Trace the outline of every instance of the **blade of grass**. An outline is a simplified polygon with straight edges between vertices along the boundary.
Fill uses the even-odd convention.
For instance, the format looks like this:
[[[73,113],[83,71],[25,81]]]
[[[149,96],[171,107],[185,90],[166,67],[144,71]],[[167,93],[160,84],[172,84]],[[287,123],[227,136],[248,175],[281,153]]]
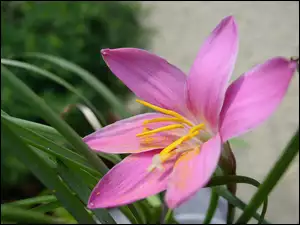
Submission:
[[[56,174],[54,170],[47,166],[47,164],[34,152],[17,136],[9,126],[6,121],[1,118],[1,126],[3,139],[1,141],[7,142],[11,147],[11,151],[25,166],[29,168],[34,175],[47,187],[51,190],[55,190],[55,194],[57,198],[61,201],[64,206],[74,217],[78,222],[83,223],[89,223],[94,224],[95,222],[85,209],[83,205],[69,190],[62,181]]]
[[[238,208],[242,210],[244,210],[246,206],[246,204],[241,200],[235,196],[229,191],[228,192],[227,188],[219,186],[216,186],[215,189],[218,194],[219,195],[225,199],[233,205]],[[252,217],[259,221],[262,216],[260,214],[256,213]],[[271,224],[270,222],[265,219],[261,222],[264,224]]]
[[[247,223],[255,212],[260,206],[265,198],[269,195],[289,166],[293,160],[297,155],[299,151],[299,127],[297,131],[293,136],[284,150],[282,154],[268,174],[262,183],[259,188],[250,201],[236,222],[236,223],[241,224]]]
[[[57,201],[57,198],[55,196],[51,195],[47,195],[45,196],[41,196],[25,199],[20,200],[7,203],[2,204],[2,206],[22,207],[30,207],[31,205],[45,203],[49,203]]]
[[[208,206],[207,212],[205,218],[203,222],[203,224],[210,224],[211,220],[213,217],[216,211],[218,205],[219,197],[219,196],[214,189],[213,187],[211,193],[209,208]]]
[[[100,122],[98,120],[96,116],[90,108],[84,105],[80,104],[76,104],[76,106],[82,113],[86,119],[93,128],[94,130],[98,130],[98,129],[102,128],[102,126]]]
[[[65,139],[58,131],[53,128],[49,126],[29,121],[13,117],[2,111],[1,114],[4,118],[10,121],[27,129],[33,130],[35,134],[40,134],[48,139],[49,139],[56,142],[54,143],[59,143],[60,145],[64,144],[68,144],[69,145]],[[119,163],[122,159],[117,155],[98,152],[96,152],[96,154],[105,159],[115,164]]]
[[[98,176],[98,172],[93,169],[89,164],[85,158],[71,150],[67,148],[57,144],[57,140],[52,141],[46,137],[41,136],[36,132],[40,132],[40,127],[45,128],[45,127],[50,131],[46,133],[48,137],[50,132],[50,137],[56,139],[56,135],[60,141],[61,140],[60,135],[56,130],[49,127],[43,125],[39,126],[39,124],[34,124],[33,127],[29,126],[22,119],[22,125],[25,124],[25,128],[19,125],[19,119],[14,120],[6,116],[1,115],[6,119],[13,122],[16,127],[15,128],[22,137],[26,143],[27,143],[40,149],[41,150],[54,155],[62,159],[64,159],[80,165],[88,170],[93,173],[97,173]],[[117,155],[102,153],[97,152],[96,154],[109,161],[116,165],[122,159]],[[37,126],[37,131],[34,131]],[[46,145],[48,147],[42,147]],[[26,128],[29,127],[29,129]],[[53,136],[52,134],[53,131]]]
[[[24,142],[42,151],[50,154],[63,160],[67,160],[67,161],[76,165],[84,168],[93,173],[93,174],[100,175],[100,174],[91,167],[85,158],[78,154],[64,147],[58,145],[54,142],[28,129],[22,127],[17,124],[13,123],[9,121],[5,118],[2,120],[6,120],[18,135],[21,137]]]
[[[50,79],[64,87],[68,90],[73,93],[77,96],[95,113],[99,120],[104,124],[105,122],[104,118],[93,105],[92,103],[79,92],[78,93],[77,89],[63,79],[56,75],[44,69],[42,69],[34,65],[27,63],[15,60],[7,59],[1,59],[1,63],[5,65],[11,66],[24,69],[41,75]]]
[[[226,175],[224,176],[217,176],[213,177],[207,186],[210,187],[212,187],[222,185],[226,185],[234,183],[243,183],[250,184],[256,187],[260,187],[260,183],[256,180],[255,179],[244,176]],[[267,210],[268,204],[268,197],[265,197],[263,204],[263,209],[259,220],[258,221],[259,225],[264,219],[264,217]]]
[[[88,147],[81,139],[78,135],[70,126],[60,119],[58,115],[56,115],[54,111],[44,102],[44,100],[37,96],[31,89],[12,73],[7,69],[3,66],[1,66],[2,77],[5,82],[18,92],[21,97],[22,95],[22,100],[26,102],[35,110],[37,114],[40,114],[42,118],[54,127],[58,131],[73,145],[75,149],[85,157],[103,176],[108,170],[106,166],[103,162],[94,152],[90,151]]]
[[[120,211],[125,215],[126,215],[126,216],[132,224],[139,224],[138,220],[137,220],[135,215],[134,214],[128,207],[129,206],[124,205],[126,206],[123,206],[119,207]]]
[[[171,218],[173,213],[171,209],[168,209],[168,210],[164,219],[164,224],[169,224]]]
[[[40,205],[36,207],[31,209],[33,211],[43,213],[51,212],[56,209],[60,207],[61,207],[61,206],[60,202],[56,200],[56,201],[41,205]]]
[[[135,202],[135,203],[127,205],[127,207],[131,210],[134,215],[136,219],[139,224],[146,224],[146,219],[144,214],[141,208],[140,207],[138,202]]]
[[[81,178],[75,173],[66,166],[63,162],[59,162],[58,165],[58,171],[61,176],[70,186],[75,192],[81,200],[82,201],[86,204],[88,203],[89,196],[91,192],[91,191],[86,184],[82,182],[82,178]],[[93,210],[93,212],[98,219],[100,223],[104,224],[102,223],[116,224],[116,223],[107,210],[103,209],[95,209],[97,210]]]
[[[78,176],[82,175],[80,179],[84,180],[88,180],[87,183],[88,184],[92,184],[92,187],[88,186],[90,192],[93,187],[98,183],[99,179],[89,174],[85,171],[83,171],[79,168],[74,168],[74,170]],[[136,210],[132,209],[133,206],[129,207],[130,206],[123,206],[119,208],[120,210],[129,220],[131,222],[134,224],[138,224],[138,221],[140,220],[137,219]],[[74,166],[70,165],[66,165],[71,168]],[[93,210],[94,213],[94,211],[99,212],[96,210],[101,210],[100,209]],[[78,182],[74,182],[72,183],[76,183]],[[87,203],[87,200],[86,201]]]
[[[9,222],[23,223],[27,223],[31,224],[32,223],[50,224],[54,224],[67,223],[64,220],[47,216],[41,213],[22,209],[20,208],[9,206],[2,206],[1,204],[1,220],[3,220]]]
[[[62,58],[56,56],[40,53],[26,53],[25,56],[38,58],[46,60],[50,62],[76,74],[95,90],[100,95],[105,98],[107,102],[111,104],[114,109],[118,112],[118,114],[124,118],[130,116],[130,115],[125,109],[123,105],[115,95],[102,83],[93,75],[87,71],[75,64]]]
[[[72,168],[74,169],[75,173],[79,176],[81,176],[81,179],[86,181],[86,184],[91,184],[89,185],[88,186],[89,190],[92,190],[97,183],[98,183],[99,179],[90,174],[86,171],[84,171],[81,169],[77,167],[78,168],[73,168],[73,166],[74,165],[70,165],[66,164],[69,168]],[[138,224],[138,219],[136,218],[136,214],[134,214],[132,210],[127,206],[122,206],[124,207],[120,207],[119,209],[129,220],[131,222],[134,224]],[[96,209],[96,213],[97,211],[99,209]],[[93,211],[95,211],[94,209]]]
[[[52,140],[55,140],[59,142],[65,143],[67,142],[63,136],[56,130],[53,128],[49,126],[33,122],[10,116],[6,113],[2,111],[1,114],[1,116],[10,121],[16,124],[28,129],[33,130],[46,137]]]

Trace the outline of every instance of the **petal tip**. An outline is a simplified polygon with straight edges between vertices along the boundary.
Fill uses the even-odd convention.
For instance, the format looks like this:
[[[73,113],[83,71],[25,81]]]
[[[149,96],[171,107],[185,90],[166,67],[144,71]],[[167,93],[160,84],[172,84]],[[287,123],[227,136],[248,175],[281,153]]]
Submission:
[[[87,208],[90,209],[95,209],[96,207],[94,203],[89,201],[87,205]]]
[[[289,68],[294,71],[297,69],[298,65],[299,58],[298,60],[295,60],[291,59],[289,63]]]
[[[103,56],[107,56],[111,51],[111,49],[107,48],[105,49],[101,49],[101,51],[100,51]]]
[[[230,15],[226,17],[222,20],[221,24],[223,24],[223,26],[228,26],[228,25],[232,26],[235,32],[237,32],[237,27],[238,27],[234,16],[232,15]]]

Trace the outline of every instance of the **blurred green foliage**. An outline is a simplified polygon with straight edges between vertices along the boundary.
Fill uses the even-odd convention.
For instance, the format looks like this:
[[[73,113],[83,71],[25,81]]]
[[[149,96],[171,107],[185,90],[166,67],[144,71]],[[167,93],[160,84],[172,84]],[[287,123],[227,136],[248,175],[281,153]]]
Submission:
[[[68,1],[56,2],[13,2],[1,2],[1,57],[19,59],[24,52],[40,52],[59,56],[77,64],[93,74],[113,91],[117,95],[121,98],[126,97],[128,90],[116,77],[112,75],[102,59],[100,53],[100,49],[105,48],[132,47],[138,47],[145,48],[148,41],[149,33],[149,29],[142,26],[140,19],[146,12],[142,9],[138,3],[130,2],[119,2],[115,1],[109,2],[66,2]],[[17,69],[12,70],[25,81],[34,91],[45,99],[57,111],[61,112],[66,105],[74,103],[78,100],[62,87],[44,78],[37,76],[33,76],[22,70]],[[35,64],[55,73],[73,85],[84,93],[88,98],[92,100],[97,108],[103,113],[107,113],[108,105],[93,91],[82,81],[74,78],[73,74],[54,67],[54,66],[43,61],[30,60]],[[11,115],[35,121],[38,121],[37,116],[32,114],[31,110],[19,102],[14,93],[2,85],[2,108]]]
[[[85,95],[106,118],[111,114],[109,105],[84,82],[69,72],[56,67],[54,65],[41,60],[27,58],[22,56],[26,52],[40,52],[59,56],[77,64],[93,74],[119,97],[124,100],[129,92],[128,88],[111,73],[101,58],[100,49],[105,48],[131,47],[146,48],[152,30],[142,25],[141,19],[147,15],[147,11],[136,2],[104,1],[100,2],[82,1],[78,2],[66,1],[47,2],[37,1],[1,1],[1,58],[12,58],[28,62],[50,71],[61,77],[74,86]],[[55,110],[60,114],[67,105],[78,103],[78,98],[59,85],[43,77],[24,70],[10,67],[9,69],[17,75]],[[1,81],[1,108],[13,116],[38,122],[44,122],[27,106],[18,99],[18,94],[8,88]],[[1,161],[2,172],[1,177],[2,186],[15,184],[17,180],[15,173],[23,178],[23,167],[6,156],[7,160]],[[73,113],[68,118],[71,125],[81,136],[93,131],[80,112]]]

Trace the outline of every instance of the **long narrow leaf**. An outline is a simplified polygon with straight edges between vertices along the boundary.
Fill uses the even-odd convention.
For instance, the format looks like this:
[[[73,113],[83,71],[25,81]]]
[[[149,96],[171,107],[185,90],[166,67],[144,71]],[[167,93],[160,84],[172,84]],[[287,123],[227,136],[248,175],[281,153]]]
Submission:
[[[212,187],[226,184],[226,185],[234,183],[236,184],[239,183],[243,183],[250,184],[256,187],[260,187],[260,183],[256,180],[255,179],[244,176],[226,175],[224,176],[217,176],[213,177],[207,186]],[[263,222],[265,214],[267,210],[268,204],[268,197],[265,197],[263,200],[263,209],[260,217],[258,221],[259,221],[259,224]]]
[[[299,128],[291,139],[289,143],[286,147],[281,156],[277,161],[264,180],[257,191],[252,198],[241,215],[238,219],[236,223],[241,224],[247,223],[252,216],[260,206],[264,200],[271,192],[282,176],[288,168],[293,160],[297,155],[299,151]]]
[[[98,119],[100,119],[103,124],[105,121],[103,117],[97,110],[90,101],[86,98],[79,92],[78,93],[77,89],[63,79],[56,75],[44,69],[43,69],[31,64],[15,60],[7,59],[1,59],[1,63],[5,65],[12,66],[25,69],[26,70],[39,74],[52,80],[58,84],[64,87],[68,90],[76,95],[97,115]]]
[[[220,186],[216,186],[215,189],[218,194],[219,195],[225,199],[231,204],[240,209],[243,210],[245,209],[247,204],[245,203],[241,200],[235,196],[226,188]],[[255,213],[254,215],[253,213],[253,218],[254,218],[259,221],[261,219],[262,215]],[[272,224],[265,219],[261,222],[264,224]]]
[[[24,128],[23,130],[18,129],[23,133],[23,137],[27,137],[26,142],[29,143],[31,138],[33,140],[38,139],[40,144],[43,143],[44,146],[49,146],[46,148],[41,148],[41,150],[45,151],[51,154],[54,154],[59,157],[67,157],[75,163],[82,162],[82,158],[85,162],[82,164],[92,169],[83,157],[66,148],[60,146],[63,144],[66,144],[66,140],[53,128],[48,126],[32,122],[20,119],[6,115],[4,112],[1,116],[13,123]],[[96,154],[109,161],[116,165],[122,159],[117,155],[110,154],[98,152]],[[31,141],[31,145],[33,145],[36,147],[41,146]],[[56,144],[60,142],[60,145]],[[81,159],[77,158],[80,157]]]
[[[49,126],[33,122],[10,116],[6,113],[2,111],[1,114],[1,116],[14,123],[28,129],[35,131],[40,134],[52,140],[55,140],[59,142],[66,143],[68,143],[67,142],[63,136],[55,129]]]
[[[208,206],[207,212],[205,218],[203,222],[203,224],[210,224],[211,220],[213,217],[217,208],[219,199],[219,196],[214,189],[213,187],[211,193],[209,208]]]
[[[79,166],[88,170],[95,174],[99,175],[99,173],[92,168],[84,157],[64,147],[58,145],[54,142],[28,129],[22,127],[16,124],[12,123],[5,118],[2,120],[6,120],[18,135],[22,138],[24,142],[40,150],[50,154],[57,157],[62,160],[66,160]]]
[[[75,131],[67,124],[59,118],[51,108],[26,85],[18,78],[12,73],[8,70],[5,67],[1,66],[2,77],[5,82],[16,90],[22,96],[22,100],[28,103],[31,107],[35,109],[36,113],[40,113],[41,117],[59,131],[74,147],[77,151],[87,158],[94,167],[97,168],[100,173],[105,174],[108,170],[106,166],[102,161],[94,152],[90,151],[88,147],[81,139]]]
[[[38,206],[30,210],[37,212],[44,213],[51,212],[60,207],[61,207],[61,206],[60,202],[56,200],[56,201],[41,205]]]
[[[1,118],[1,122],[2,134],[3,138],[1,141],[7,142],[11,147],[11,151],[25,166],[29,168],[34,175],[47,187],[51,190],[55,190],[55,195],[62,203],[65,207],[74,217],[78,222],[83,223],[89,223],[93,224],[94,222],[92,218],[85,209],[82,203],[74,196],[51,168],[35,153],[13,132],[9,126],[6,121]]]
[[[82,182],[82,179],[77,175],[79,174],[74,174],[70,169],[61,162],[61,163],[58,164],[58,170],[61,176],[70,186],[78,195],[81,200],[82,201],[86,204],[87,204],[89,196],[91,192],[91,191],[86,184]],[[100,223],[103,223],[116,224],[116,223],[107,210],[103,209],[97,209],[92,211],[94,212]]]
[[[57,201],[57,198],[55,196],[51,195],[48,195],[44,196],[39,196],[31,198],[25,199],[20,200],[7,203],[1,205],[3,206],[7,206],[22,207],[30,207],[31,205],[43,203],[48,203],[52,202]]]
[[[47,224],[56,224],[65,223],[65,221],[61,219],[50,217],[38,212],[35,212],[15,207],[9,206],[1,206],[1,220],[9,222],[26,223],[30,224],[34,223]]]
[[[124,117],[128,117],[130,114],[126,112],[123,105],[113,93],[102,83],[93,75],[87,71],[75,64],[62,58],[56,56],[40,53],[26,53],[25,56],[38,58],[46,60],[50,62],[76,74],[81,78],[89,85],[99,94],[105,98],[119,114],[120,116]]]

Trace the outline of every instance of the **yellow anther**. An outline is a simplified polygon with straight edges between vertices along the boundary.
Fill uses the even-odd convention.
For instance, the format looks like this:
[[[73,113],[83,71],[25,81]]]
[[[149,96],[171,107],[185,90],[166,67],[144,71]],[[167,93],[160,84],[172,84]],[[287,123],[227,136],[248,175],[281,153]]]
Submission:
[[[186,122],[179,118],[175,118],[161,117],[163,118],[158,118],[147,120],[144,121],[144,125],[151,123],[160,122],[170,122],[174,121],[181,122],[185,123]]]
[[[191,139],[200,133],[198,132],[200,131],[197,131],[193,133],[189,133],[189,134],[182,137],[178,139],[174,142],[165,148],[160,152],[160,157],[162,162],[163,162],[170,158],[170,152],[175,149],[178,145],[182,144],[183,142]]]
[[[167,154],[183,142],[187,137],[188,136],[184,136],[180,138],[175,141],[171,144],[165,148],[160,152],[160,156],[162,157],[166,154]]]
[[[154,134],[159,132],[171,130],[180,128],[184,128],[184,126],[180,124],[173,124],[175,125],[170,125],[163,127],[152,130],[137,134],[136,136],[139,137],[145,136],[147,135]]]
[[[200,130],[204,128],[205,128],[205,126],[202,122],[202,124],[197,125],[191,128],[189,132],[190,133],[194,133],[192,132]]]
[[[143,132],[150,131],[150,129],[145,127],[144,129],[143,127]]]
[[[193,126],[193,124],[189,121],[184,118],[184,117],[177,113],[171,110],[167,110],[160,107],[156,106],[144,101],[137,99],[136,101],[141,104],[152,109],[165,114],[170,115],[182,120],[183,121],[187,124],[191,126]]]

